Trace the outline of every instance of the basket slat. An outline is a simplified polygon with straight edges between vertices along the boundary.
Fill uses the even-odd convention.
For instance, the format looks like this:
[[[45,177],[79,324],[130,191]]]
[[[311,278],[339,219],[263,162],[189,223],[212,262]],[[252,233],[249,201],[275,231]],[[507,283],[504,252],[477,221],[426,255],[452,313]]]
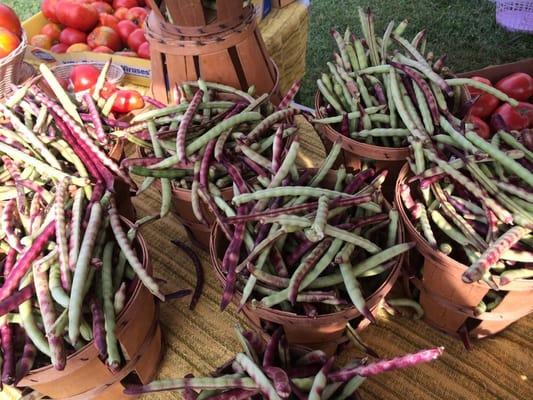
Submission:
[[[201,57],[200,58],[200,72],[201,76],[210,76],[209,80],[216,82],[224,82],[224,83],[234,87],[242,87],[235,64],[238,60],[233,60],[228,51],[226,50],[222,50],[212,54],[207,54]],[[219,67],[223,64],[224,68]]]
[[[200,0],[174,0],[172,1],[166,1],[165,3],[174,23],[178,25],[187,26],[192,26],[205,25],[206,23],[203,6]]]

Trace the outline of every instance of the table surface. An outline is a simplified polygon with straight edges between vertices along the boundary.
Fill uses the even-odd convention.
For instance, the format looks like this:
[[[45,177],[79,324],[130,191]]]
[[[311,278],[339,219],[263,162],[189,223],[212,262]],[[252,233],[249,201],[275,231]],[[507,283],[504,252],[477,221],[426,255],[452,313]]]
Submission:
[[[378,323],[369,327],[362,332],[361,337],[383,357],[392,357],[424,348],[439,346],[445,346],[445,353],[438,361],[414,368],[384,374],[367,380],[361,388],[362,399],[437,399],[441,400],[474,399],[533,399],[533,389],[532,336],[533,320],[532,316],[524,318],[497,336],[474,342],[473,351],[466,351],[460,342],[435,330],[424,323],[400,316],[390,317],[381,311]],[[240,323],[246,326],[246,319],[231,305],[223,314],[218,310],[222,291],[210,264],[209,253],[194,247],[202,262],[206,278],[204,293],[195,310],[190,311],[186,300],[171,301],[161,306],[161,320],[166,346],[166,352],[158,378],[182,377],[189,372],[201,377],[213,370],[231,357],[240,347],[233,334],[235,324]],[[166,292],[194,286],[195,276],[192,264],[177,248],[170,246],[170,240],[177,238],[189,243],[185,232],[175,217],[169,216],[142,229],[142,233],[150,247],[150,253],[157,277],[164,279]],[[323,149],[310,125],[302,130],[306,150],[305,163],[312,164],[323,154]],[[140,217],[157,213],[159,206],[159,194],[153,189],[133,200]],[[165,399],[180,398],[179,394],[175,392],[148,395],[149,399]],[[361,356],[352,348],[344,353],[344,357]]]

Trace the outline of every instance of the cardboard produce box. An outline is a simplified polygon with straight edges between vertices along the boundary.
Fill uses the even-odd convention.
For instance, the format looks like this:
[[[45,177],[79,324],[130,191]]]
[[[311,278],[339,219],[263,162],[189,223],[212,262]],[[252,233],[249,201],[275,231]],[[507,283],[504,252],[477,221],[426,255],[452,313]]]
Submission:
[[[497,65],[491,65],[481,69],[472,71],[463,72],[458,74],[459,77],[465,77],[480,76],[489,79],[492,83],[496,83],[496,82],[504,77],[513,73],[519,72],[523,72],[533,76],[533,58],[528,58],[522,60],[510,63]]]
[[[130,83],[142,86],[149,86],[150,82],[150,60],[134,57],[129,57],[111,54],[88,52],[75,52],[59,54],[55,53],[28,45],[25,60],[35,65],[42,63],[69,63],[93,61],[105,62],[112,57],[114,63],[120,65],[124,70],[126,80]],[[22,25],[26,32],[29,39],[40,32],[41,28],[50,21],[40,12],[24,21]]]

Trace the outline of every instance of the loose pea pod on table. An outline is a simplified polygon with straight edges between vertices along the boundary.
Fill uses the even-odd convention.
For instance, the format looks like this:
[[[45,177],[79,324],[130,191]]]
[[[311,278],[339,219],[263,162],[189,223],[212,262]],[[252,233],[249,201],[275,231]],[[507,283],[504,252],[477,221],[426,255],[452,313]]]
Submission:
[[[357,396],[357,391],[367,378],[386,372],[418,365],[436,360],[443,354],[443,347],[429,349],[394,358],[372,361],[365,359],[355,359],[343,366],[339,365],[335,357],[328,358],[323,351],[288,345],[286,349],[279,344],[286,342],[284,334],[279,327],[267,341],[254,332],[239,332],[243,350],[208,377],[195,377],[189,374],[184,378],[155,381],[145,385],[127,385],[124,394],[135,395],[166,391],[183,391],[184,398],[207,399],[262,399],[275,400],[286,399],[290,400],[303,399],[325,400],[330,399],[348,399]]]

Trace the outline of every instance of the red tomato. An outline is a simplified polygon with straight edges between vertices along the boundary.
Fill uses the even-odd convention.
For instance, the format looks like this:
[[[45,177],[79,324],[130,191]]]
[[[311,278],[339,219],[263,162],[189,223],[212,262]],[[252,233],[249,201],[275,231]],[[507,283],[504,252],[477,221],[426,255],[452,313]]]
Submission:
[[[93,48],[100,46],[105,46],[115,51],[119,51],[122,47],[122,43],[119,34],[113,29],[109,27],[105,26],[101,26],[96,28],[88,35],[87,39],[87,43],[89,47]]]
[[[115,52],[113,50],[106,46],[98,46],[94,48],[93,47],[92,51],[97,53],[101,53],[112,54]]]
[[[69,46],[66,52],[68,53],[73,52],[80,52],[91,51],[91,48],[85,43],[76,43]]]
[[[52,45],[52,37],[51,39],[48,35],[42,34],[38,34],[33,36],[30,40],[30,45],[40,48],[45,49],[51,49]]]
[[[144,102],[142,97],[138,91],[132,90],[118,90],[116,99],[112,107],[113,112],[123,113],[127,113],[133,110],[140,109],[144,107]]]
[[[4,4],[0,3],[0,26],[8,30],[18,37],[21,37],[22,33],[21,23],[18,17],[14,11],[8,6]]]
[[[496,97],[481,90],[467,85],[468,92],[474,97],[479,96],[478,98],[470,110],[471,115],[482,117],[486,117],[490,115],[496,109],[499,104],[499,101]],[[479,76],[473,76],[472,79],[486,84],[492,86],[491,82],[487,79]]]
[[[107,100],[111,95],[117,91],[117,87],[113,84],[108,82],[105,82],[103,87],[100,92],[100,97]]]
[[[129,9],[126,15],[126,19],[131,21],[135,23],[136,25],[141,26],[144,22],[147,16],[147,11],[145,8],[141,7],[134,7]]]
[[[113,29],[118,32],[117,27],[119,20],[115,17],[113,15],[107,14],[100,14],[99,21],[100,19],[100,25],[103,26],[107,26]]]
[[[528,120],[528,127],[531,128],[533,127],[533,104],[525,102],[519,102],[519,104],[516,108],[518,112],[522,115],[523,115],[527,116]]]
[[[138,28],[134,23],[128,20],[122,20],[124,21],[119,21],[117,25],[117,31],[123,42],[126,43],[130,34]]]
[[[504,124],[507,130],[518,130],[522,129],[527,128],[529,122],[527,114],[521,114],[517,108],[514,108],[507,103],[505,103],[498,107],[492,116],[491,121],[491,125],[493,129],[497,130],[501,128],[500,121]]]
[[[19,46],[20,42],[19,37],[10,31],[5,28],[0,27],[0,58],[4,58],[8,55]]]
[[[60,0],[56,6],[56,15],[59,22],[68,27],[74,28],[85,32],[89,31],[97,25],[99,19],[99,15],[96,9],[91,4],[79,3],[72,0]]]
[[[137,51],[137,55],[142,58],[146,59],[150,59],[150,49],[148,41],[144,42],[138,47]]]
[[[492,136],[489,125],[479,117],[472,115],[467,119],[470,123],[474,124],[474,131],[481,137],[485,139],[490,139],[491,135]]]
[[[60,36],[61,30],[60,26],[58,24],[54,23],[48,23],[41,28],[40,33],[48,36],[54,41],[58,41]]]
[[[128,47],[132,50],[136,52],[141,44],[147,41],[144,34],[144,30],[139,28],[138,28],[130,34],[127,41]]]
[[[51,51],[55,53],[65,53],[67,50],[69,46],[69,45],[62,43],[57,43],[50,48],[50,52]]]
[[[86,42],[87,36],[84,32],[77,30],[73,28],[67,27],[61,31],[59,40],[60,42],[65,44],[70,45],[78,43],[82,43]]]
[[[114,16],[119,20],[125,20],[128,10],[128,8],[122,7],[121,8],[115,9]]]
[[[99,14],[111,14],[113,13],[113,9],[111,5],[105,2],[101,1],[97,1],[90,4],[96,9]]]
[[[59,22],[56,15],[56,3],[60,0],[43,0],[41,6],[41,10],[45,17],[50,21],[55,23]]]
[[[496,83],[495,87],[509,96],[515,99],[520,101],[524,101],[528,99],[533,96],[533,77],[525,73],[519,72],[518,73],[514,73],[502,79]]]
[[[131,8],[139,6],[138,0],[113,0],[113,8],[116,9],[123,7],[128,8],[128,9]]]
[[[100,73],[100,71],[95,67],[91,65],[78,65],[73,67],[69,75],[69,79],[73,87],[75,92],[82,91],[91,88],[96,82]]]

